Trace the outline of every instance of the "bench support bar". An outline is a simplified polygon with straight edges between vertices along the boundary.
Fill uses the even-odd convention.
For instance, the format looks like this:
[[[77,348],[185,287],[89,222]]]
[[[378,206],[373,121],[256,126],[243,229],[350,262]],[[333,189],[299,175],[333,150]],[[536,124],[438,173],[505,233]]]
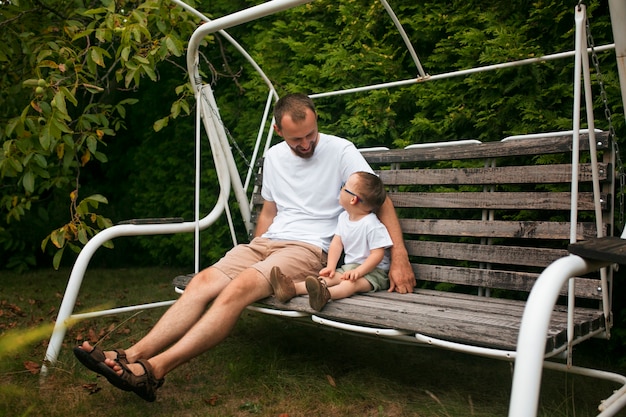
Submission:
[[[583,275],[607,265],[609,263],[586,260],[574,254],[555,261],[540,275],[531,292],[525,307],[518,339],[509,412],[509,417],[531,417],[536,415],[537,410],[546,342],[545,336],[548,330],[548,325],[561,288],[572,277]]]

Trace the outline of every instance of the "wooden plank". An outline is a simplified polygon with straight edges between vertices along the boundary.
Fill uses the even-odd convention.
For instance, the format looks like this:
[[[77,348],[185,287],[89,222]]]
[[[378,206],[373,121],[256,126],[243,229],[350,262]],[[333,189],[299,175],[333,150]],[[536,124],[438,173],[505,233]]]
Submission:
[[[569,252],[588,259],[607,261],[622,264],[626,264],[626,240],[619,237],[604,237],[600,238],[596,238],[585,241],[570,244],[568,248]]]
[[[402,294],[382,292],[362,294],[365,296],[380,299],[403,306],[407,303],[436,306],[467,311],[473,314],[477,313],[507,317],[509,321],[517,322],[524,312],[525,303],[518,300],[510,300],[498,298],[421,289],[416,289],[414,294],[409,294],[407,298]],[[596,309],[583,308],[574,310],[574,323],[578,326],[577,335],[586,334],[590,331],[598,329],[601,323],[596,323],[596,318],[601,316]],[[567,310],[562,306],[556,305],[549,324],[553,328],[562,326],[567,320]]]
[[[571,164],[552,164],[550,165],[516,166],[477,168],[425,169],[379,170],[375,171],[386,185],[444,185],[448,184],[463,185],[487,185],[531,183],[535,184],[550,183],[571,183]],[[579,182],[592,182],[591,164],[581,164],[579,170]],[[599,181],[606,181],[609,170],[607,163],[598,164]]]
[[[534,210],[569,210],[571,197],[570,192],[443,192],[439,193],[417,192],[388,192],[389,196],[396,208],[414,207],[419,208],[442,208],[465,209],[502,209],[519,210],[523,209]],[[589,192],[579,192],[578,197],[578,210],[594,210],[593,194]],[[601,194],[601,210],[607,210],[607,194]]]
[[[401,295],[382,292],[358,295],[329,303],[322,312],[316,312],[310,309],[307,297],[296,297],[286,304],[278,303],[273,297],[263,300],[263,304],[280,308],[311,313],[326,318],[364,326],[405,330],[445,340],[474,345],[511,350],[515,349],[524,305],[522,301],[506,300],[472,296],[461,296],[452,293],[416,290],[416,293]],[[551,320],[547,339],[547,351],[566,343],[565,332],[567,325],[566,313],[556,309]],[[596,328],[602,324],[602,314],[596,310],[578,309],[575,318],[575,334],[580,337],[586,329]]]
[[[423,281],[447,283],[464,286],[490,288],[522,292],[530,292],[539,274],[531,272],[513,271],[501,269],[484,269],[454,266],[413,263],[412,266],[418,282]],[[598,279],[589,278],[576,278],[575,296],[595,300],[602,300],[602,295]],[[561,291],[561,295],[567,295],[568,288],[565,284]]]
[[[555,260],[568,254],[567,250],[547,248],[476,244],[415,240],[407,240],[405,243],[410,256],[457,260],[464,260],[472,262],[480,262],[496,264],[545,267]]]
[[[367,161],[374,164],[384,164],[427,161],[436,161],[506,157],[529,155],[538,155],[571,152],[572,148],[572,137],[566,135],[556,137],[536,139],[523,139],[505,142],[492,142],[464,145],[414,149],[404,149],[368,152],[363,154]],[[609,139],[607,132],[596,134],[597,150],[608,149]],[[580,150],[589,150],[588,135],[581,135],[580,144]]]
[[[425,219],[400,218],[400,222],[403,232],[409,234],[444,236],[476,237],[493,238],[504,237],[542,239],[569,239],[570,229],[570,224],[566,222],[530,221],[509,221],[495,220],[491,221],[471,220]],[[595,222],[578,223],[576,230],[578,240],[580,240],[597,236]]]
[[[507,192],[490,193],[486,192],[452,192],[448,193],[406,192],[387,192],[396,208],[433,208],[474,209],[518,209],[541,210],[569,210],[571,197],[570,192],[529,192],[525,193]],[[593,194],[589,192],[581,192],[578,196],[579,210],[594,210]],[[606,211],[608,195],[603,193],[601,197],[601,209]],[[254,205],[261,205],[263,200],[260,194],[254,194],[252,201]]]

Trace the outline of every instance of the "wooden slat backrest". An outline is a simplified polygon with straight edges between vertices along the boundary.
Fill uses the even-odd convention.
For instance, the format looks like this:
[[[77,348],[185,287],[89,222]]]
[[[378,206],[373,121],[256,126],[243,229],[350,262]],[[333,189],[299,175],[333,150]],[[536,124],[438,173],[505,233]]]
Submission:
[[[476,143],[428,148],[365,152],[364,156],[375,169],[385,184],[401,218],[405,239],[418,279],[422,282],[431,281],[436,288],[444,288],[440,284],[453,284],[462,288],[479,287],[513,291],[515,297],[530,290],[539,272],[556,259],[566,255],[570,232],[569,213],[571,202],[571,135],[538,139],[523,139],[504,142]],[[593,216],[594,205],[590,162],[579,165],[578,209],[580,214],[576,229],[577,239],[589,238],[597,234]],[[599,161],[600,183],[606,184],[601,197],[603,211],[606,215],[603,224],[605,233],[610,229],[611,167],[608,161]],[[576,295],[584,298],[601,299],[597,279],[584,277],[577,279]],[[609,149],[608,138],[604,133],[596,137],[598,150]],[[581,160],[588,160],[589,141],[586,137],[580,140],[580,148],[585,151]]]
[[[420,286],[442,289],[448,288],[476,293],[476,288],[505,289],[505,296],[519,297],[530,290],[540,271],[554,260],[567,254],[570,231],[569,215],[571,195],[571,135],[564,136],[424,148],[364,152],[364,156],[383,180],[399,215],[410,257]],[[596,236],[596,225],[593,219],[594,205],[590,162],[579,164],[578,222],[575,229],[578,240]],[[612,170],[608,159],[599,161],[600,181],[603,187],[601,196],[603,216],[602,225],[605,235],[611,228]],[[602,297],[596,277],[577,278],[576,297],[598,300]],[[597,150],[608,156],[610,147],[608,135],[601,133],[596,135]],[[589,142],[586,136],[579,141],[583,161],[588,161]],[[253,204],[259,208],[262,200],[258,191],[253,197]],[[261,182],[260,175],[256,183],[259,191]]]

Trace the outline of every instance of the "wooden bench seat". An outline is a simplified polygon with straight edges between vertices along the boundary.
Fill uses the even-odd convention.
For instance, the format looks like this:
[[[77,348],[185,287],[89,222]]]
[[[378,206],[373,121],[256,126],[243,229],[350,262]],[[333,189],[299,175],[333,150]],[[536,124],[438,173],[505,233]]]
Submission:
[[[362,294],[329,303],[321,313],[311,309],[306,296],[295,298],[286,304],[279,303],[274,297],[270,297],[256,304],[261,307],[301,312],[324,319],[331,320],[358,326],[366,326],[376,329],[396,329],[410,336],[417,334],[436,339],[480,347],[510,351],[515,351],[525,301],[490,297],[483,297],[479,299],[474,295],[424,289],[415,289],[412,294],[404,294],[381,292]],[[547,336],[546,355],[558,353],[558,349],[566,343],[567,316],[566,309],[561,306],[555,309]],[[580,337],[599,331],[604,325],[604,315],[597,308],[577,308],[575,315],[575,336]],[[176,277],[175,284],[178,288],[184,288],[191,276]]]
[[[571,163],[572,136],[564,135],[487,143],[464,143],[457,146],[420,147],[413,149],[367,151],[362,153],[382,179],[397,210],[405,236],[405,241],[418,282],[415,292],[406,295],[384,292],[362,294],[329,303],[321,313],[309,308],[307,296],[296,297],[285,305],[270,297],[255,304],[261,311],[278,313],[292,311],[332,326],[338,323],[364,329],[396,330],[407,339],[418,337],[451,343],[511,352],[515,351],[526,298],[541,271],[556,259],[566,256],[570,239]],[[603,298],[599,276],[576,277],[575,295],[578,301],[573,318],[574,338],[582,340],[605,331],[608,321],[601,307]],[[584,136],[579,141],[583,162],[579,167],[578,220],[574,228],[577,240],[593,239],[597,234],[588,138]],[[613,177],[611,163],[611,147],[606,133],[595,136],[599,160],[600,204],[602,235],[610,234],[612,227],[612,211]],[[567,307],[558,303],[554,309],[546,337],[545,355],[549,357],[567,349]],[[259,178],[253,201],[258,208],[262,203]],[[182,290],[190,276],[175,278],[175,285]],[[569,289],[566,284],[561,291],[564,300]]]

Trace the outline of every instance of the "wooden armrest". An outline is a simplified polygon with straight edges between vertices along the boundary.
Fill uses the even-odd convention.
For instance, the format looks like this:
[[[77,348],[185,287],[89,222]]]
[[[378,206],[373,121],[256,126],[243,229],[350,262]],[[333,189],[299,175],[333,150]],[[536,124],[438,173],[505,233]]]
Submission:
[[[604,237],[602,238],[596,238],[578,242],[569,245],[567,250],[571,253],[587,259],[606,261],[622,264],[626,264],[626,239],[622,239],[618,237]]]

